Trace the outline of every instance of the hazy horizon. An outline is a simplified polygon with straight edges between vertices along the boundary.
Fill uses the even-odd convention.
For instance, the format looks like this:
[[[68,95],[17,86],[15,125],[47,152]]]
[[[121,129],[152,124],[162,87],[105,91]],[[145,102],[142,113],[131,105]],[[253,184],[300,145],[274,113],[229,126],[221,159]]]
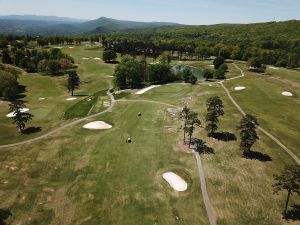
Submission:
[[[244,2],[240,0],[217,0],[213,2],[206,0],[187,0],[184,5],[178,0],[166,0],[162,1],[156,0],[149,1],[143,0],[112,0],[108,2],[101,0],[67,0],[63,1],[53,0],[49,2],[34,0],[0,0],[0,15],[4,16],[9,15],[26,15],[49,16],[66,17],[87,20],[92,20],[101,17],[105,17],[123,20],[139,21],[144,22],[171,22],[194,25],[226,23],[250,23],[274,21],[280,21],[296,19],[300,19],[299,11],[300,5],[300,1],[294,0],[286,0],[285,2],[278,0],[266,0],[263,2],[256,0],[249,2]]]

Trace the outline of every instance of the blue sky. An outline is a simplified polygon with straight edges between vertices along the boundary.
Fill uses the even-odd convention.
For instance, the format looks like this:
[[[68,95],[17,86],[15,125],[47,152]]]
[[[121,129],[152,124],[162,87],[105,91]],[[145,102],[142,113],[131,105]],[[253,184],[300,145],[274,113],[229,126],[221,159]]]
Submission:
[[[240,0],[0,0],[0,15],[19,14],[49,15],[54,16],[61,16],[88,19],[95,19],[102,16],[121,19],[140,21],[162,21],[177,22],[187,24],[204,24],[227,23],[245,23],[270,21],[274,19],[278,21],[292,19],[300,19],[300,0],[254,0],[250,1]]]

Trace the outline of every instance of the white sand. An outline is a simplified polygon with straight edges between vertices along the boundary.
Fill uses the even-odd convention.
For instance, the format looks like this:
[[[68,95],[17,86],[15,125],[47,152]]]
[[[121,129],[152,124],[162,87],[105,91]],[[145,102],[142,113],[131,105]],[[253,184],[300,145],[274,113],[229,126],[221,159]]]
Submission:
[[[64,47],[55,47],[53,48],[61,49]]]
[[[104,101],[103,104],[104,107],[110,107],[110,105],[111,105],[109,101]]]
[[[179,191],[181,192],[187,190],[187,184],[181,177],[176,174],[172,172],[167,172],[162,175],[163,177],[175,191]]]
[[[15,112],[12,112],[8,114],[7,113],[6,117],[11,118],[15,117]],[[27,108],[21,108],[20,111],[22,112],[26,112],[30,110]]]
[[[73,49],[75,47],[69,47],[69,49]]]
[[[210,67],[214,67],[214,65],[209,65]]]
[[[81,58],[84,60],[88,60],[90,58],[85,57]]]
[[[283,97],[284,96],[291,97],[294,95],[290,92],[284,91],[286,92],[282,92]]]
[[[240,86],[236,87],[233,89],[236,91],[238,91],[246,89],[246,87]]]
[[[162,85],[152,85],[148,87],[140,90],[135,93],[136,94],[140,95],[143,94],[148,91],[154,88],[161,86]]]
[[[101,60],[101,58],[96,58],[98,57],[94,58],[94,60]]]
[[[44,100],[46,99],[41,97],[37,100]]]
[[[278,70],[279,68],[272,66],[268,67],[271,69]]]
[[[112,126],[102,121],[93,121],[95,122],[91,122],[83,126],[83,128],[88,129],[95,130],[110,129],[112,128]]]
[[[72,101],[78,99],[74,97],[69,98],[65,99],[68,101]]]

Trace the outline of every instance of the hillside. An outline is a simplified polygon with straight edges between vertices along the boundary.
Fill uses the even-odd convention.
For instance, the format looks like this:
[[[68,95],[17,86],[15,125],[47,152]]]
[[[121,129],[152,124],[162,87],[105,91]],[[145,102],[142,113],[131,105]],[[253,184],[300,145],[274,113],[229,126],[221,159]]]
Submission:
[[[75,34],[98,33],[114,33],[122,31],[126,31],[134,29],[144,29],[161,27],[166,26],[173,26],[178,25],[174,23],[156,22],[145,22],[125,21],[102,17],[98,19],[89,21],[82,22],[81,20],[69,18],[59,17],[28,16],[2,16],[0,19],[0,34],[6,34],[23,35],[27,34],[32,35],[71,35]]]

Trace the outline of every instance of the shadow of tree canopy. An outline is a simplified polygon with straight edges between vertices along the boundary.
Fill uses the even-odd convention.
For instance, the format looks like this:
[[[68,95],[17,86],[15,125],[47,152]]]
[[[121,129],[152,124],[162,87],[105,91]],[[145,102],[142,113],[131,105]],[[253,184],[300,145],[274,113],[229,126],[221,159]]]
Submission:
[[[268,161],[272,161],[272,159],[268,154],[264,154],[260,152],[254,151],[250,151],[244,154],[243,155],[244,158],[254,160],[258,160],[264,162]]]
[[[217,132],[213,134],[212,133],[211,137],[220,141],[228,142],[231,141],[236,141],[237,139],[236,135],[232,133],[228,132]]]
[[[0,225],[6,225],[8,224],[4,221],[7,220],[11,215],[12,217],[12,214],[10,210],[8,209],[0,209]]]
[[[300,205],[294,205],[290,207],[293,209],[288,210],[286,214],[284,216],[283,214],[283,218],[287,220],[298,221],[300,220]]]
[[[26,135],[30,134],[37,133],[42,131],[42,128],[40,127],[29,127],[22,131],[22,134],[28,134]]]

